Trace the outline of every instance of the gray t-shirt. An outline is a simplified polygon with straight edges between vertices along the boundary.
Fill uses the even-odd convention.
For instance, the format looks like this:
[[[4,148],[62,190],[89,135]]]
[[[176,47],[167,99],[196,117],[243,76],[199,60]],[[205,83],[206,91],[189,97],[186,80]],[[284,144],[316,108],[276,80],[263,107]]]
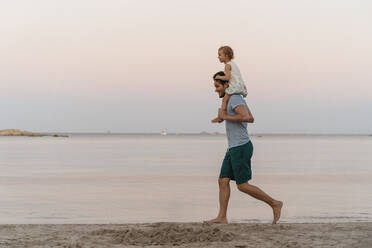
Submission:
[[[228,147],[230,148],[246,144],[250,141],[248,134],[247,127],[247,122],[236,122],[225,120],[226,132],[228,140]],[[235,111],[234,110],[237,106],[242,105],[243,105],[248,109],[249,109],[245,101],[241,95],[237,95],[235,94],[230,96],[230,98],[227,105],[227,114],[232,116],[236,115]]]

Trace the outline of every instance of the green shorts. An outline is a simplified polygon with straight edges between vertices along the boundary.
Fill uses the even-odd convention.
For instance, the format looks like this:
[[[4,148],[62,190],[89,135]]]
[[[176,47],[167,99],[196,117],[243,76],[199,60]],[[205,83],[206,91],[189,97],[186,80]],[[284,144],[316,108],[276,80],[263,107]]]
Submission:
[[[247,182],[252,178],[251,163],[251,159],[253,152],[253,146],[250,140],[249,142],[243,145],[231,148],[227,150],[225,157],[223,161],[220,173],[219,178],[230,178],[231,180],[235,180],[237,185]]]

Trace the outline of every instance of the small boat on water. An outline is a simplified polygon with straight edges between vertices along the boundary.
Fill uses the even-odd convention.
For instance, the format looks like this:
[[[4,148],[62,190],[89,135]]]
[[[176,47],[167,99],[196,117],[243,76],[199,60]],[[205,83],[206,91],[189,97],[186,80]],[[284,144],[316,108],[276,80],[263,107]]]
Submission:
[[[166,128],[165,130],[164,128],[160,134],[163,136],[166,136],[167,134]]]

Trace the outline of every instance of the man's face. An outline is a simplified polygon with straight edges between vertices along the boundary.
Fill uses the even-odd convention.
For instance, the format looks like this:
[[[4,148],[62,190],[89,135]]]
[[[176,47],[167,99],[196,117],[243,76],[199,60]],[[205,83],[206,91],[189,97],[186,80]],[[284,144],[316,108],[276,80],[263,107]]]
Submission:
[[[218,53],[218,58],[221,63],[223,63],[227,61],[228,59],[226,55],[224,54],[222,50],[219,50]]]
[[[220,98],[223,98],[225,94],[225,91],[228,86],[227,82],[225,85],[224,83],[224,85],[217,81],[214,81],[215,91],[216,92],[217,92]]]

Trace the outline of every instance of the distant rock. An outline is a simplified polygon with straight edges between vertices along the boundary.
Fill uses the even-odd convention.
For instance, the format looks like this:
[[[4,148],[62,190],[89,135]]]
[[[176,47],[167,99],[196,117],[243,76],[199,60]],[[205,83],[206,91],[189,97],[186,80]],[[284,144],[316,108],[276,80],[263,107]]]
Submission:
[[[7,129],[3,130],[0,130],[0,135],[3,136],[26,136],[41,137],[42,135],[38,133],[34,133],[26,131],[22,131],[17,129]]]
[[[220,135],[220,133],[218,132],[213,132],[211,133],[203,131],[204,132],[200,132],[200,135],[212,135],[213,136]]]
[[[37,137],[47,136],[58,137],[68,137],[67,135],[55,134],[50,135],[48,134],[34,133],[27,131],[22,131],[18,129],[7,129],[3,130],[0,130],[0,136],[20,136]]]
[[[220,135],[222,134],[218,132],[214,132],[210,134],[214,136]]]
[[[54,137],[70,137],[68,135],[58,134],[54,134],[50,136]]]
[[[210,133],[203,131],[199,133],[201,134],[199,135],[210,135]]]

